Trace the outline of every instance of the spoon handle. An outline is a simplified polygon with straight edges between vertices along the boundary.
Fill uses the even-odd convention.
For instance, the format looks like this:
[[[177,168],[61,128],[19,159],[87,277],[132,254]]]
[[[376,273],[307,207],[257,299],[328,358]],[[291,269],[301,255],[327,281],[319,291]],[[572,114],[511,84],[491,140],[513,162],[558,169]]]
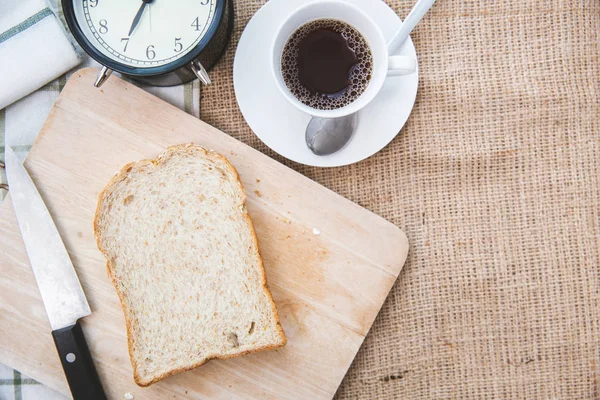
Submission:
[[[389,54],[393,55],[407,39],[412,31],[435,2],[435,0],[418,0],[402,24],[398,31],[390,41],[388,45]]]

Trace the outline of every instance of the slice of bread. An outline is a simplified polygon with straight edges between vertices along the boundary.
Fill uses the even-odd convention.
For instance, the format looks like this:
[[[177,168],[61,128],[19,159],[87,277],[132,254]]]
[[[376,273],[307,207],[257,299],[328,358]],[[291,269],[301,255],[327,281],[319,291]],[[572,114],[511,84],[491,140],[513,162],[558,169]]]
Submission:
[[[121,302],[126,321],[129,350],[135,381],[139,386],[147,386],[170,375],[197,367],[212,359],[223,359],[284,346],[286,341],[270,291],[267,287],[265,273],[254,229],[245,207],[246,196],[236,171],[225,157],[192,144],[170,147],[155,160],[145,160],[125,165],[100,195],[94,223],[97,245],[106,257],[108,271]]]

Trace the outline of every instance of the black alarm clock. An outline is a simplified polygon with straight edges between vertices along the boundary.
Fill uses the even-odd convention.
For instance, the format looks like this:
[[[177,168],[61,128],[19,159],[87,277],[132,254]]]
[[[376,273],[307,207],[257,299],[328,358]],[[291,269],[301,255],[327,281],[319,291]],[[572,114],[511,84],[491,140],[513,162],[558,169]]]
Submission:
[[[65,19],[73,35],[84,51],[103,66],[94,86],[99,87],[107,78],[114,71],[151,85],[168,86],[180,84],[198,78],[205,84],[210,84],[210,79],[207,72],[223,54],[229,41],[233,26],[233,0],[62,0]]]

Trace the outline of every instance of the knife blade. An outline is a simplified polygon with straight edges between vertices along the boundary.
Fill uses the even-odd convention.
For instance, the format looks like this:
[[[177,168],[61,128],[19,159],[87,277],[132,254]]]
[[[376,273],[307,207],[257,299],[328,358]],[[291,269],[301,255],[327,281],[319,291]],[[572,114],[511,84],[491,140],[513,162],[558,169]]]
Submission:
[[[70,389],[74,399],[106,399],[86,342],[78,320],[92,313],[68,253],[50,214],[34,183],[25,168],[9,146],[6,146],[5,165],[10,194],[30,262],[49,320],[53,336]]]

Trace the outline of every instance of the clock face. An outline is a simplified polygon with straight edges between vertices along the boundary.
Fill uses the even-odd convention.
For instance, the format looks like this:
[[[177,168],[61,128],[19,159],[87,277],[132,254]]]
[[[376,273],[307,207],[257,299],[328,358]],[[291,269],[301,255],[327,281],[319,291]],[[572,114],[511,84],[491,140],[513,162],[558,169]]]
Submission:
[[[72,0],[75,18],[83,34],[94,48],[112,61],[134,68],[150,68],[162,66],[174,62],[195,48],[207,32],[215,17],[217,0]]]

